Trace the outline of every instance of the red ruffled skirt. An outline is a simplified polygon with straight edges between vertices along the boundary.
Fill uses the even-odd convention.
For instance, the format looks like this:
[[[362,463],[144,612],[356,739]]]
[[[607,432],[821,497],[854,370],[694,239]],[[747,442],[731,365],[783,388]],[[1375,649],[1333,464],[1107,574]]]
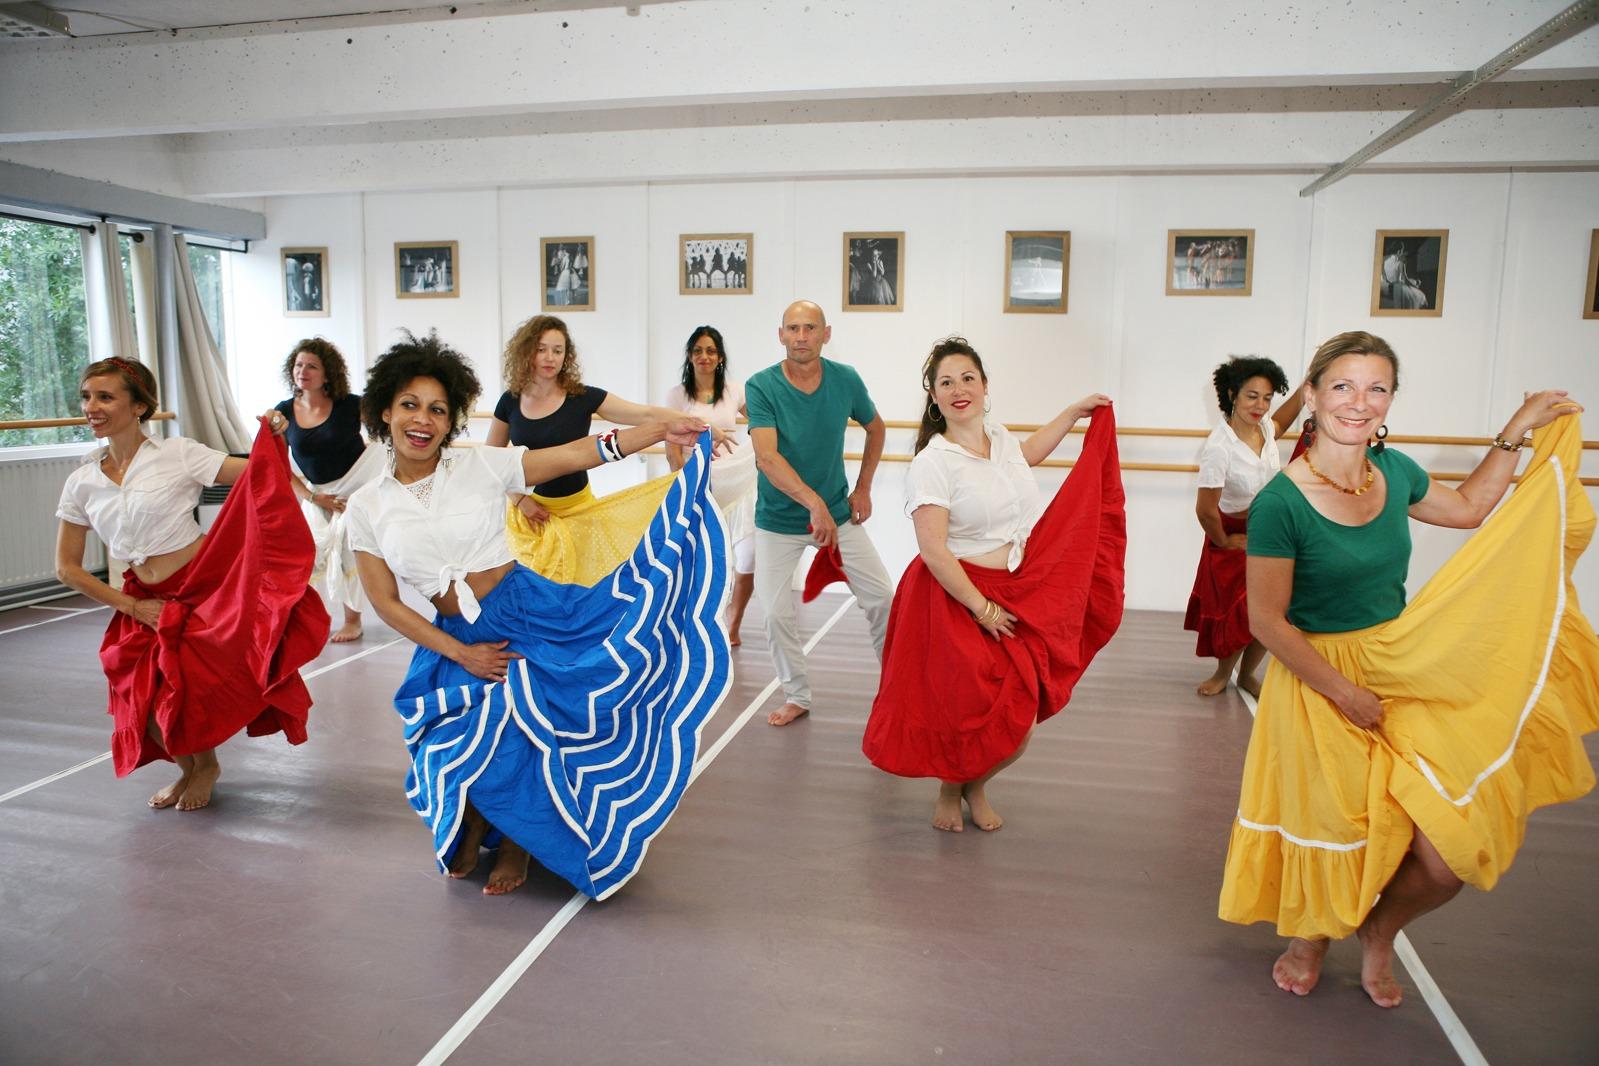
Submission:
[[[1245,576],[1247,559],[1246,551],[1218,547],[1205,537],[1194,584],[1187,609],[1183,628],[1198,633],[1196,656],[1203,657],[1225,658],[1245,648],[1253,639],[1249,629]],[[1247,516],[1221,513],[1223,531],[1230,535],[1247,531]]]
[[[895,775],[965,782],[980,777],[1017,751],[1033,726],[1064,708],[1085,668],[1114,634],[1122,618],[1126,537],[1125,504],[1111,407],[1095,411],[1080,458],[1032,531],[1021,566],[1014,572],[962,564],[976,587],[1016,616],[1015,636],[995,641],[982,630],[967,609],[946,593],[919,557],[909,564],[896,590],[889,621],[880,685],[864,735],[863,750],[873,764]]]
[[[316,557],[313,539],[290,486],[286,445],[263,428],[258,434],[248,463],[195,558],[165,581],[147,586],[130,570],[124,574],[123,590],[133,596],[167,600],[154,631],[120,612],[113,617],[101,646],[100,658],[109,683],[109,711],[114,721],[112,756],[117,777],[147,763],[215,748],[242,729],[255,736],[282,731],[292,745],[304,742],[311,697],[297,670],[321,651],[331,626],[320,597],[307,584]],[[152,714],[166,742],[165,750],[146,733]]]

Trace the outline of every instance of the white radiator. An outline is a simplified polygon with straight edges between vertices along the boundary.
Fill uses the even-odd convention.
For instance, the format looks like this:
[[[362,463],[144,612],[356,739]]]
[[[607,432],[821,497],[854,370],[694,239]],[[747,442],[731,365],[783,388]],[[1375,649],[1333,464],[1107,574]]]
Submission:
[[[66,477],[82,462],[82,454],[58,454],[14,459],[0,452],[0,593],[12,588],[54,582],[54,559],[56,537],[59,521],[54,515]],[[104,547],[91,533],[83,564],[91,571],[106,566]]]

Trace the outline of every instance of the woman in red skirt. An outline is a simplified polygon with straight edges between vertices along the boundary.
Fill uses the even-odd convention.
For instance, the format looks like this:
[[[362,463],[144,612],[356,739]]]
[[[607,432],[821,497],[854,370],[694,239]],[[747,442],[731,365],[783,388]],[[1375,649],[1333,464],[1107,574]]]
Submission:
[[[156,382],[150,370],[136,360],[113,358],[90,364],[80,384],[81,407],[94,436],[106,443],[69,476],[60,498],[56,572],[63,584],[116,610],[99,652],[110,687],[113,767],[119,777],[156,758],[177,762],[180,778],[150,797],[150,807],[192,810],[207,806],[220,771],[214,748],[243,728],[253,736],[282,731],[291,743],[303,743],[310,698],[297,668],[319,652],[330,625],[319,597],[306,587],[315,549],[291,489],[285,444],[263,428],[248,463],[188,439],[147,437],[142,426],[156,410]],[[93,529],[111,555],[129,563],[120,591],[96,577],[83,566],[87,534]],[[234,486],[209,536],[201,532],[193,516],[202,487],[213,484]]]
[[[1264,647],[1250,636],[1245,591],[1245,551],[1248,508],[1255,495],[1282,467],[1275,440],[1289,428],[1301,408],[1303,390],[1297,390],[1268,418],[1272,396],[1289,391],[1286,375],[1274,361],[1260,357],[1234,357],[1214,370],[1213,381],[1224,420],[1209,436],[1201,453],[1196,512],[1206,536],[1183,627],[1198,634],[1196,656],[1216,658],[1217,669],[1197,687],[1198,694],[1211,697],[1223,691],[1237,666],[1238,685],[1257,697],[1261,684],[1253,675],[1264,655]]]
[[[895,775],[941,779],[932,824],[943,831],[963,830],[963,800],[979,829],[993,831],[1003,824],[985,796],[985,784],[1023,753],[1032,727],[1064,707],[1079,676],[1118,627],[1122,611],[1125,514],[1109,397],[1090,394],[1021,442],[988,415],[987,379],[979,355],[963,338],[951,337],[936,345],[922,370],[926,401],[907,485],[907,509],[914,523],[919,552],[901,579],[892,604],[880,684],[862,746],[873,764]],[[1079,419],[1093,416],[1081,457],[1053,501],[1044,509],[1032,469],[1047,458]]]

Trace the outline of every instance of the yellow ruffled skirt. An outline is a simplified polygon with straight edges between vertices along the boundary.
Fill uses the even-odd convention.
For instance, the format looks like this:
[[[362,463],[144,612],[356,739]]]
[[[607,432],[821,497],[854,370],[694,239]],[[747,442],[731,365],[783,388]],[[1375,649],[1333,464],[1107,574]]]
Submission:
[[[587,486],[572,496],[553,498],[531,494],[551,515],[536,527],[513,505],[507,508],[507,538],[516,557],[533,571],[556,582],[591,586],[604,578],[633,553],[676,475],[670,474],[599,498]]]
[[[1331,703],[1275,661],[1268,668],[1246,759],[1238,815],[1233,825],[1219,909],[1221,919],[1243,924],[1269,920],[1283,936],[1343,938],[1359,926],[1400,864],[1418,827],[1463,882],[1490,890],[1513,861],[1532,809],[1581,797],[1595,785],[1595,773],[1580,738],[1599,727],[1599,640],[1579,608],[1570,574],[1595,529],[1595,512],[1577,475],[1581,444],[1579,419],[1567,415],[1538,433],[1528,471],[1503,507],[1449,560],[1398,617],[1372,628],[1339,634],[1305,634],[1313,647],[1344,675],[1380,696],[1385,712],[1378,728],[1367,731],[1350,724]]]

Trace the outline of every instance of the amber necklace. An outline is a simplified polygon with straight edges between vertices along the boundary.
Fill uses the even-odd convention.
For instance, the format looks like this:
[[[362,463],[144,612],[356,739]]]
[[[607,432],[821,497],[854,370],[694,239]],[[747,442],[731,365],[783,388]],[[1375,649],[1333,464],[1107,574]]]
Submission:
[[[1303,456],[1308,468],[1312,474],[1322,481],[1346,495],[1360,496],[1370,489],[1375,479],[1375,471],[1368,455],[1363,458],[1365,473],[1364,483],[1359,488],[1351,488],[1347,487],[1316,468],[1307,449]]]

